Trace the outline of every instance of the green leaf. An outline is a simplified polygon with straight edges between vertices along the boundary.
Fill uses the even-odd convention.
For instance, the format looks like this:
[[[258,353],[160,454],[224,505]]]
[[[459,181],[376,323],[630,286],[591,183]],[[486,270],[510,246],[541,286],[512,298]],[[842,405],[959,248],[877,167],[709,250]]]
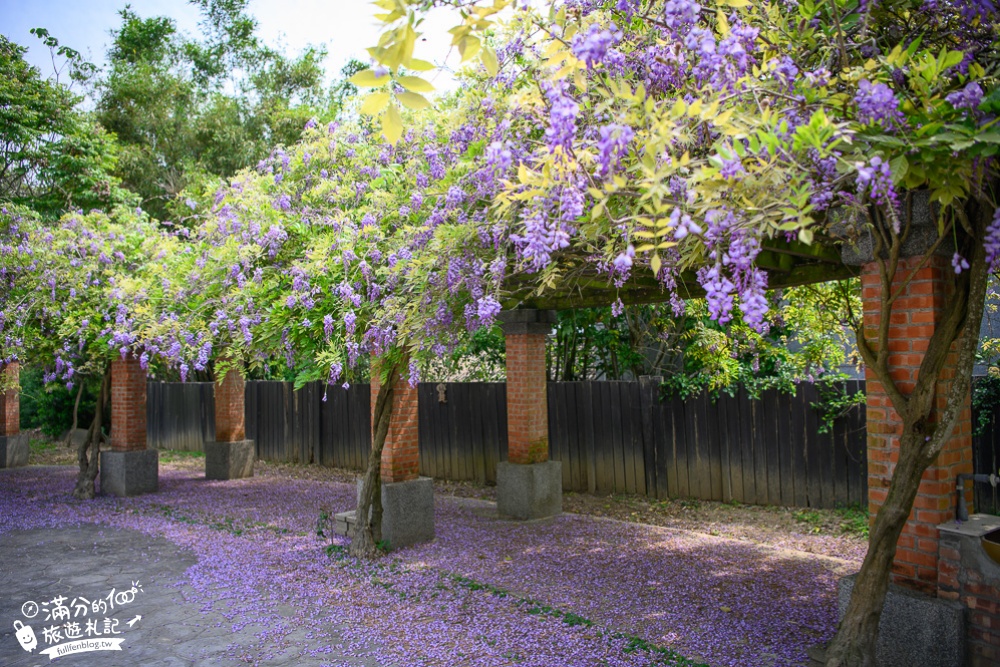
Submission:
[[[358,72],[349,79],[349,82],[359,87],[377,87],[383,85],[391,79],[388,74],[378,77],[373,69],[367,69]]]
[[[479,38],[472,36],[467,36],[458,41],[458,46],[462,62],[466,62],[475,56],[479,51],[481,47],[481,42]]]
[[[368,95],[360,107],[360,113],[367,115],[377,115],[383,111],[389,102],[390,96],[388,92],[382,91],[377,91]]]
[[[429,101],[422,95],[418,93],[408,92],[399,92],[395,96],[402,105],[412,110],[421,110],[429,108],[431,105]]]
[[[387,109],[382,118],[382,130],[383,134],[389,143],[395,144],[402,135],[403,127],[402,119],[395,104],[391,104]]]
[[[414,76],[404,76],[398,78],[397,81],[403,87],[412,92],[421,93],[433,92],[435,90],[433,85],[429,82],[422,78]]]
[[[409,69],[415,71],[430,71],[435,69],[435,65],[433,63],[419,59],[411,59],[405,66]]]
[[[890,168],[893,180],[896,183],[901,182],[905,177],[909,169],[909,163],[905,155],[899,155],[899,156],[890,161]]]
[[[481,55],[481,60],[489,75],[492,77],[498,73],[499,67],[496,55],[492,48],[487,46],[482,48]]]

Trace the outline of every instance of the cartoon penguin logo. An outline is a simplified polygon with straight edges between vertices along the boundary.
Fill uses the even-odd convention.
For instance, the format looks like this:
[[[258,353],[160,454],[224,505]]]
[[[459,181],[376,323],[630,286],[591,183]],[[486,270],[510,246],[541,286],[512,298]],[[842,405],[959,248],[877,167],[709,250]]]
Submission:
[[[32,628],[23,624],[20,620],[14,621],[15,635],[22,648],[30,653],[37,647],[37,640]]]

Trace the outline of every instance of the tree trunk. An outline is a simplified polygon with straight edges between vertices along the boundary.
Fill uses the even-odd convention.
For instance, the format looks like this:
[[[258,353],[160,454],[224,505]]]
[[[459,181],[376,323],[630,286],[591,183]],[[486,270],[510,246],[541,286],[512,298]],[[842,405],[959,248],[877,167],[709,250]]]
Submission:
[[[76,498],[85,499],[91,499],[95,497],[95,482],[99,468],[100,444],[103,438],[103,432],[102,428],[104,408],[109,401],[111,377],[110,369],[106,369],[104,374],[100,391],[97,398],[94,417],[88,432],[88,436],[78,447],[79,472],[73,494]],[[88,460],[88,449],[90,452]]]
[[[827,667],[875,667],[875,654],[878,629],[899,537],[907,521],[920,484],[922,473],[933,460],[919,460],[916,437],[913,432],[913,425],[904,425],[904,433],[910,434],[901,438],[900,457],[893,475],[885,502],[876,514],[869,541],[869,548],[855,582],[850,601],[834,641],[827,652]]]
[[[78,420],[79,408],[85,384],[82,376],[79,380],[79,389],[74,403],[72,425],[66,437],[65,446],[69,447],[72,443],[72,438],[74,433],[78,427]]]
[[[939,317],[921,365],[914,389],[907,396],[899,391],[890,373],[887,343],[893,302],[889,300],[901,244],[898,234],[886,246],[889,258],[882,267],[883,311],[880,315],[879,331],[880,349],[873,351],[860,326],[856,328],[859,351],[870,369],[889,392],[893,407],[900,416],[903,428],[899,441],[899,459],[893,471],[885,502],[876,514],[869,540],[869,549],[858,574],[849,604],[835,636],[826,651],[825,667],[874,667],[879,624],[899,537],[908,519],[924,472],[936,459],[949,438],[969,392],[984,306],[989,268],[983,243],[986,228],[993,216],[993,206],[972,200],[958,216],[968,234],[963,254],[970,259],[970,271],[956,278],[956,288]],[[952,345],[957,342],[955,374],[948,389],[946,407],[936,412],[936,383]],[[884,256],[877,240],[875,257]]]
[[[396,368],[394,365],[385,380],[380,384],[373,417],[374,426],[371,450],[359,498],[349,552],[352,556],[368,559],[373,558],[377,553],[378,544],[382,541],[381,526],[383,510],[381,502],[381,458],[390,423],[393,402]]]

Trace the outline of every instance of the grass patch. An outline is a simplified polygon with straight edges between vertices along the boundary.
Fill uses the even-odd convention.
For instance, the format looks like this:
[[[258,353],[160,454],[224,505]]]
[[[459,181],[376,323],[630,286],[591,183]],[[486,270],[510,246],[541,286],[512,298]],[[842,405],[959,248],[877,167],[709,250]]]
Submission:
[[[203,451],[187,451],[169,450],[161,449],[159,452],[160,462],[176,462],[191,461],[197,459],[204,459],[205,455]]]
[[[847,534],[856,537],[867,539],[869,534],[869,519],[867,509],[857,505],[852,505],[830,510],[802,509],[795,511],[792,516],[798,522],[806,525],[809,533]]]
[[[855,505],[845,507],[834,510],[841,518],[841,528],[844,532],[867,540],[869,537],[869,514],[867,508]]]

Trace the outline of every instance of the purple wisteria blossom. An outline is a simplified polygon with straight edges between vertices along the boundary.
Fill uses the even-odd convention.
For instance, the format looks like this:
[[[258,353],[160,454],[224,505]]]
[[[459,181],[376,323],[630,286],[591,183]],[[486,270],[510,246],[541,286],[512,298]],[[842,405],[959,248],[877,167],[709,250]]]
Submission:
[[[983,92],[981,87],[975,82],[969,82],[963,89],[953,92],[946,96],[945,100],[957,109],[963,109],[976,110],[983,101]]]
[[[899,102],[891,88],[882,82],[873,84],[867,80],[861,80],[858,86],[858,91],[854,100],[858,108],[857,115],[859,122],[880,125],[889,130],[902,129],[905,125],[905,117],[899,109]]]
[[[590,25],[586,32],[577,33],[573,38],[571,48],[573,53],[578,59],[583,60],[588,68],[592,68],[602,61],[609,48],[618,42],[621,38],[621,33],[613,23],[606,30],[596,23]]]
[[[629,145],[634,137],[634,132],[630,126],[618,124],[611,124],[600,127],[598,131],[599,136],[597,145],[599,169],[599,176],[604,177],[617,168],[623,156],[627,153]]]

